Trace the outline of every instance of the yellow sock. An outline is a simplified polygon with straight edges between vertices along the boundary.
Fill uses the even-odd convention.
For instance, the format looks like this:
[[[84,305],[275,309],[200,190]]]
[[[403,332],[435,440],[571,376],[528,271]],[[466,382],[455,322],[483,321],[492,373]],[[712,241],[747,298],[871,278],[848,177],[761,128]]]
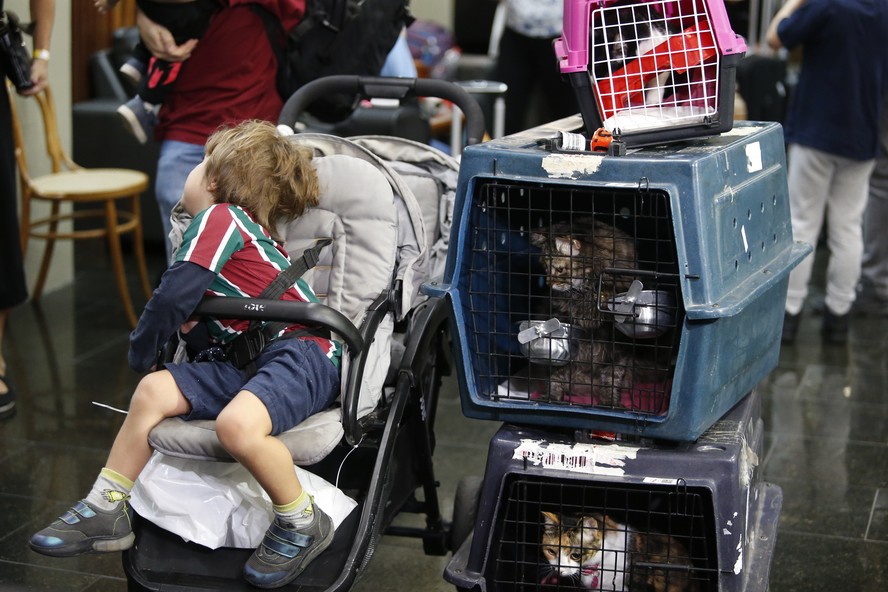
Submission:
[[[293,501],[284,505],[273,505],[273,508],[276,513],[283,514],[289,514],[304,510],[304,509],[310,505],[310,500],[311,498],[304,489],[303,489],[300,495]]]
[[[85,499],[95,507],[107,511],[112,511],[118,508],[120,503],[124,502],[129,496],[131,490],[134,484],[130,479],[108,468],[103,468],[96,480],[91,490]]]
[[[275,513],[280,522],[285,526],[292,528],[299,528],[310,524],[312,517],[312,503],[313,499],[304,489],[301,494],[293,501],[284,505],[279,505],[275,504],[273,507]]]
[[[121,474],[106,467],[100,471],[100,475],[120,485],[128,491],[132,489],[135,483]]]

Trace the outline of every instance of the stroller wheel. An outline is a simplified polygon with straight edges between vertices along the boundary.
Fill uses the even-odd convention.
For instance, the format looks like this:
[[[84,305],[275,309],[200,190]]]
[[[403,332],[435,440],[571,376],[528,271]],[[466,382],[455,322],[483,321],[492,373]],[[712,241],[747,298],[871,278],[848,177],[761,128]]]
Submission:
[[[454,501],[453,517],[450,534],[450,546],[451,552],[456,552],[469,536],[474,529],[483,481],[483,477],[474,475],[462,477],[457,486]]]

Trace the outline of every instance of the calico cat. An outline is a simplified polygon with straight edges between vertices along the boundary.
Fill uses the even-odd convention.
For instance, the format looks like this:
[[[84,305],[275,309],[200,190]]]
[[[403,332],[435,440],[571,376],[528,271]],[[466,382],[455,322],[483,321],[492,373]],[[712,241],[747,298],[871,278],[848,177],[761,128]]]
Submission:
[[[637,256],[634,241],[628,234],[604,222],[589,216],[575,217],[570,223],[560,222],[530,234],[530,243],[540,248],[540,258],[546,273],[546,283],[551,290],[548,308],[541,312],[586,330],[587,338],[579,339],[576,355],[570,363],[554,368],[550,375],[550,398],[561,401],[566,394],[595,396],[601,405],[619,406],[621,388],[631,386],[633,360],[630,352],[604,335],[597,339],[595,333],[603,325],[597,303],[606,301],[616,293],[625,292],[634,278],[630,275],[606,274],[601,282],[602,294],[598,293],[599,280],[605,268],[637,269]]]
[[[692,563],[685,548],[675,537],[653,532],[641,532],[630,526],[621,524],[607,516],[595,513],[584,516],[562,516],[549,512],[542,512],[543,526],[541,541],[542,553],[548,564],[544,582],[562,579],[571,580],[583,590],[642,592],[698,592],[697,582],[692,579]],[[663,568],[649,567],[648,564],[663,564]],[[634,564],[646,564],[644,568],[638,566],[633,569]]]

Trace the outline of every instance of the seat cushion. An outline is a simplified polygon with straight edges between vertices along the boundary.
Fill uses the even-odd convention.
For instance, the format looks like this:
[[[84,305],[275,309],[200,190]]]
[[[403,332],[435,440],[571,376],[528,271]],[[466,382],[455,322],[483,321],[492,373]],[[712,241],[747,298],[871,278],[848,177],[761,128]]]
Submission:
[[[187,422],[177,417],[164,420],[153,429],[149,436],[149,443],[156,450],[172,457],[201,460],[234,461],[216,437],[215,420],[196,420]],[[314,415],[293,428],[276,436],[287,446],[296,465],[308,466],[320,461],[331,452],[343,437],[344,433],[341,421],[341,409],[335,407]]]

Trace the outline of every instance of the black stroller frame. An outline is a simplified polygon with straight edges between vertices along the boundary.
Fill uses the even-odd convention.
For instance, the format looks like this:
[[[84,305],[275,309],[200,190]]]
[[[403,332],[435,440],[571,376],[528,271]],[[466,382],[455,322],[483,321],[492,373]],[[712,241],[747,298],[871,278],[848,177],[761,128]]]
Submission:
[[[441,378],[451,372],[448,317],[443,301],[432,299],[420,301],[395,326],[395,332],[405,336],[404,350],[376,408],[364,416],[359,415],[359,399],[368,351],[384,318],[402,307],[402,282],[394,280],[391,287],[378,295],[358,326],[342,314],[324,304],[289,303],[257,299],[225,298],[205,299],[195,313],[226,318],[307,323],[328,328],[345,342],[343,383],[348,385],[342,396],[343,439],[323,460],[303,468],[332,482],[359,504],[338,527],[333,543],[295,580],[281,590],[334,591],[349,589],[371,560],[383,533],[422,538],[425,553],[443,556],[450,548],[450,528],[441,514],[432,459],[435,448],[434,425]],[[242,566],[253,550],[222,547],[214,550],[190,543],[137,515],[135,521],[136,543],[122,558],[130,590],[253,590],[242,578]],[[321,79],[303,87],[284,105],[279,122],[292,126],[302,109],[317,97],[329,92],[347,92],[362,96],[376,96],[375,92],[405,96],[441,96],[457,103],[467,117],[469,142],[477,142],[483,132],[483,117],[475,100],[458,86],[438,81],[341,76]],[[393,520],[401,511],[425,514],[425,528],[390,527]],[[330,136],[333,145],[344,140]]]

